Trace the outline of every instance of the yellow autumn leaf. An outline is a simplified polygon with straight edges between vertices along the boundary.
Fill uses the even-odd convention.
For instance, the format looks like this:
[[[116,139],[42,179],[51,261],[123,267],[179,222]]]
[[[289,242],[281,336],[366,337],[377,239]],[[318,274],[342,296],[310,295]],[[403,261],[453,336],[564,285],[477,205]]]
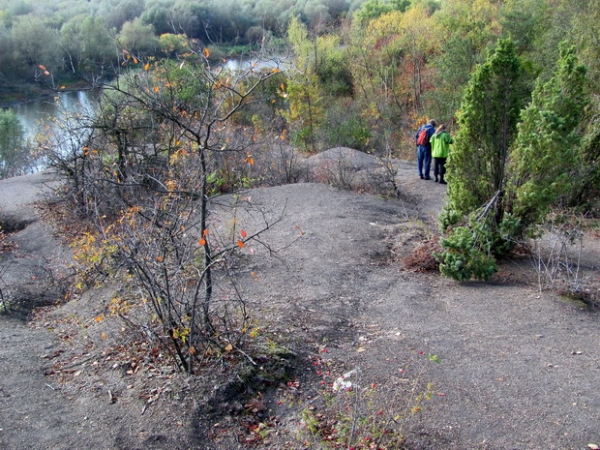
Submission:
[[[145,71],[149,70],[150,66],[150,63],[149,62],[144,65],[144,69]]]
[[[104,331],[102,334],[101,332],[101,338],[102,340],[106,340],[107,339],[107,335]]]
[[[95,320],[95,321],[99,323],[100,322],[102,321],[104,317],[101,315],[100,315],[96,317]]]
[[[210,52],[208,48],[204,48],[204,51],[203,52],[205,57],[208,58],[210,56]]]
[[[153,89],[153,90],[155,93],[159,92],[160,88],[157,86],[156,85]]]
[[[224,350],[228,352],[230,352],[234,349],[233,348],[232,344],[228,344],[225,348]]]

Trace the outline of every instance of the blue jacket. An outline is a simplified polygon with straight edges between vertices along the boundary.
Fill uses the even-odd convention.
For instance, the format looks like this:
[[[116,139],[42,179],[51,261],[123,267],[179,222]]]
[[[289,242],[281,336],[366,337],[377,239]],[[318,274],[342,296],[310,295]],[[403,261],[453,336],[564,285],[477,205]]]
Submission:
[[[427,123],[426,124],[422,126],[418,129],[416,134],[415,137],[415,144],[418,145],[417,142],[419,134],[423,128],[427,129],[427,131],[429,139],[429,143],[425,146],[424,147],[428,149],[432,148],[431,147],[431,143],[430,141],[432,136],[435,132],[435,129],[431,124]]]

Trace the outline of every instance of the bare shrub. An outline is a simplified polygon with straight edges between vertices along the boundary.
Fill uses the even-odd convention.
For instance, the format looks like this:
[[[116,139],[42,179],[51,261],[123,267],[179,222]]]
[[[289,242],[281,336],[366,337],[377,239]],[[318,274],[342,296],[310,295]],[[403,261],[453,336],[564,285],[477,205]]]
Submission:
[[[315,181],[331,185],[342,189],[355,190],[364,190],[368,185],[367,180],[369,178],[364,176],[365,171],[370,172],[378,167],[378,162],[375,157],[351,148],[341,147],[336,147],[308,158],[308,162],[311,178]]]
[[[554,290],[565,296],[581,301],[591,306],[600,306],[600,299],[593,295],[582,277],[583,264],[582,260],[584,231],[581,218],[576,215],[564,213],[550,216],[540,228],[538,235],[529,242],[529,250],[533,267],[537,276],[538,291],[549,290]]]
[[[55,146],[49,156],[51,162],[65,177],[66,194],[80,213],[92,226],[89,232],[81,234],[73,245],[76,258],[81,267],[78,289],[108,276],[121,281],[122,291],[113,300],[110,311],[137,325],[151,342],[163,346],[181,370],[193,374],[208,358],[236,354],[254,364],[250,355],[246,354],[248,312],[246,302],[232,281],[229,293],[220,292],[222,279],[228,275],[227,264],[248,245],[257,241],[260,234],[274,224],[275,219],[247,230],[235,220],[222,231],[213,218],[213,200],[223,193],[238,191],[255,183],[255,162],[251,150],[253,130],[233,120],[255,91],[277,71],[256,72],[250,69],[233,74],[213,71],[205,58],[187,54],[185,63],[147,61],[139,73],[122,76],[114,83],[104,87],[97,113],[94,117],[75,117],[69,122],[71,142],[67,154]],[[140,61],[129,56],[125,62],[136,66]],[[231,208],[241,208],[242,199],[238,200]],[[140,316],[128,316],[135,309]]]
[[[308,171],[305,157],[299,152],[295,150],[280,139],[273,139],[264,143],[256,154],[257,165],[257,169],[261,182],[270,186],[303,182],[307,181],[308,177]]]
[[[385,195],[393,196],[397,198],[402,198],[402,193],[396,181],[398,170],[394,163],[392,156],[392,150],[388,146],[386,155],[378,159],[381,166],[369,173],[369,180],[374,193]]]

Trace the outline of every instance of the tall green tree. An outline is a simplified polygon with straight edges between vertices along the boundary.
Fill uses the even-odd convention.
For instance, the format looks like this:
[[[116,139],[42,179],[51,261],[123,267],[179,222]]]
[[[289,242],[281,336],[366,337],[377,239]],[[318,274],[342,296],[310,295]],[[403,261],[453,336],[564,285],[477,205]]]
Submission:
[[[582,61],[589,70],[588,74],[592,84],[592,88],[596,94],[600,92],[600,5],[597,1],[589,0],[582,0],[581,2],[577,2],[578,10],[571,23],[571,29]]]
[[[63,59],[69,70],[74,73],[81,72],[87,73],[100,71],[102,67],[109,67],[111,59],[115,59],[116,53],[116,47],[113,39],[110,35],[106,25],[102,19],[98,17],[87,15],[75,17],[63,25],[60,31],[60,37],[59,42],[63,55]]]
[[[118,37],[119,44],[131,54],[142,55],[154,54],[159,46],[158,38],[155,37],[154,31],[151,25],[144,25],[140,18],[133,19],[133,21],[125,23]]]
[[[286,95],[290,108],[282,114],[290,125],[292,132],[292,138],[303,147],[308,150],[316,151],[316,133],[324,118],[324,107],[319,85],[319,79],[315,71],[315,60],[318,56],[318,41],[311,41],[308,37],[308,31],[298,18],[294,17],[291,21],[288,30],[288,38],[293,48],[296,58],[294,71],[289,78]]]
[[[521,64],[515,52],[514,44],[509,38],[499,41],[496,51],[491,53],[485,63],[478,67],[473,75],[465,92],[458,120],[459,127],[453,148],[448,160],[449,200],[449,209],[456,220],[470,213],[488,202],[496,193],[505,189],[507,179],[506,172],[510,147],[515,139],[520,111],[527,98]]]
[[[47,69],[52,71],[59,66],[58,57],[58,50],[55,44],[58,38],[58,32],[45,25],[41,18],[34,16],[22,16],[17,19],[12,29],[13,40],[15,47],[16,57],[22,61],[27,65],[29,71],[28,75],[32,81],[39,72],[39,65],[44,65]]]
[[[510,250],[514,242],[522,238],[528,230],[542,223],[548,213],[573,191],[578,181],[580,146],[583,135],[582,120],[589,99],[585,67],[579,64],[574,47],[565,43],[561,44],[560,55],[554,74],[548,81],[538,80],[529,105],[518,115],[518,107],[525,97],[519,86],[519,66],[509,40],[502,40],[495,54],[475,74],[466,94],[459,123],[462,127],[457,134],[457,144],[449,159],[449,166],[453,175],[450,182],[450,205],[442,219],[445,227],[462,220],[462,225],[451,229],[442,242],[443,251],[440,256],[440,270],[446,275],[459,280],[474,278],[486,279],[494,273],[496,265],[495,257]],[[477,117],[486,119],[493,127],[493,134],[486,126],[481,126],[478,139],[472,125]]]
[[[392,5],[382,0],[366,0],[355,13],[355,20],[359,21],[364,27],[368,22],[392,11],[393,10]]]
[[[523,72],[512,41],[505,39],[500,40],[496,49],[473,75],[465,92],[458,120],[459,126],[454,145],[448,160],[449,202],[441,218],[443,227],[449,232],[441,241],[443,250],[439,256],[440,270],[444,275],[461,281],[473,278],[484,279],[491,277],[496,270],[495,255],[504,251],[502,237],[508,227],[514,227],[514,222],[504,220],[504,212],[501,207],[503,194],[508,180],[507,171],[511,146],[516,136],[519,114],[527,94],[523,87]]]
[[[165,33],[173,33],[174,31],[171,23],[170,22],[169,14],[174,2],[173,0],[165,0],[163,1],[155,1],[147,4],[147,8],[143,12],[140,17],[142,21],[145,25],[152,25],[154,30],[159,36]]]
[[[579,148],[583,134],[580,124],[585,108],[589,102],[586,86],[587,80],[585,67],[579,64],[574,47],[562,42],[560,50],[560,56],[554,76],[547,83],[539,82],[532,95],[532,101],[522,114],[516,141],[512,150],[509,167],[510,175],[504,208],[520,220],[520,229],[524,230],[542,220],[561,196],[565,196],[574,189],[578,179],[576,175],[579,157]]]

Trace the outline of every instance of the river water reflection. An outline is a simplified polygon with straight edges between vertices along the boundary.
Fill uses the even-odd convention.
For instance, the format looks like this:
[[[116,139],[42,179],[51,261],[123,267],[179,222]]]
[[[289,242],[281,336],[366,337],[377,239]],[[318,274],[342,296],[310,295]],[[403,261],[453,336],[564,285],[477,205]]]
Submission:
[[[50,125],[50,130],[55,131],[51,124],[54,118],[61,119],[65,114],[80,113],[92,113],[94,109],[94,101],[95,95],[89,91],[73,91],[61,93],[58,97],[50,97],[33,102],[16,105],[10,108],[15,111],[23,126],[26,139],[32,140],[41,132],[45,132],[46,126]],[[217,66],[232,72],[268,70],[277,68],[284,71],[291,67],[291,61],[287,57],[279,56],[274,58],[264,59],[255,58],[243,59],[231,59]]]
[[[23,126],[25,137],[29,141],[34,140],[39,133],[47,133],[50,126],[50,132],[56,132],[53,122],[55,118],[59,119],[66,114],[77,113],[90,113],[93,111],[92,96],[88,91],[74,91],[63,93],[56,97],[49,97],[33,102],[16,105],[11,108],[17,115]]]
[[[41,135],[42,139],[50,138],[51,146],[64,147],[68,141],[61,131],[67,116],[80,113],[92,117],[94,113],[96,94],[90,91],[72,91],[62,93],[54,97],[47,97],[34,102],[19,104],[10,107],[17,115],[23,126],[25,140],[30,148],[35,148],[37,139]],[[250,71],[271,70],[275,69],[288,70],[292,65],[287,57],[278,57],[270,59],[249,58],[248,60],[240,59],[231,59],[217,67],[235,73]],[[37,169],[43,169],[43,162],[39,162]],[[63,148],[65,154],[73,148]]]

